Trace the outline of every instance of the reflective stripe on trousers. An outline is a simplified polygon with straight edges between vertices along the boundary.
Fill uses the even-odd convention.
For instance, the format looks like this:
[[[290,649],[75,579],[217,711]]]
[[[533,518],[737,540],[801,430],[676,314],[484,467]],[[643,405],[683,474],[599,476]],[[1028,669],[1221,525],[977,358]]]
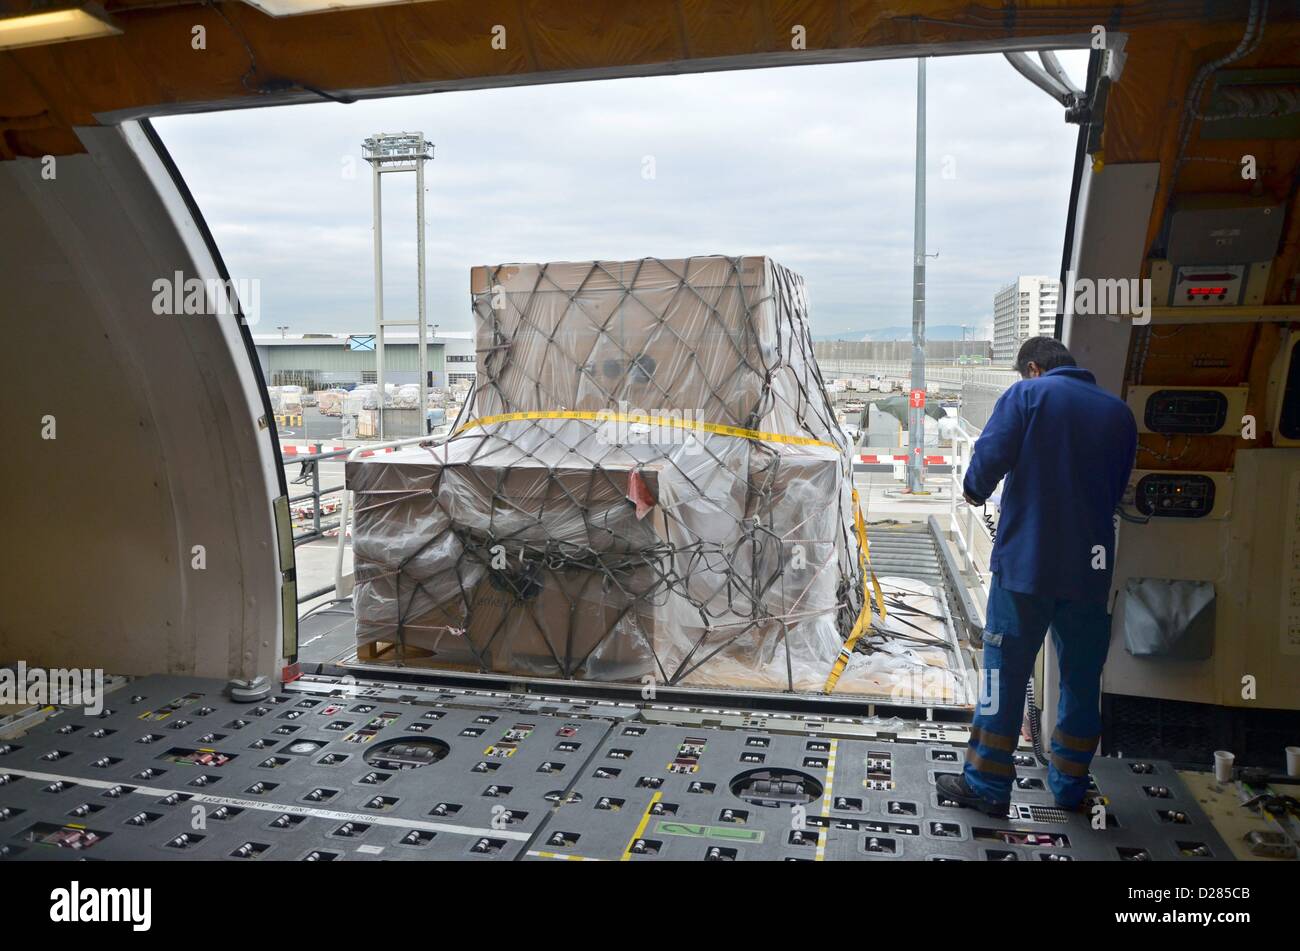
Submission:
[[[980,706],[972,722],[972,732],[963,773],[970,788],[992,802],[1008,801],[1015,775],[1013,755],[1017,745],[1024,712],[1026,683],[1050,626],[1060,669],[1060,698],[1057,714],[1057,727],[1052,736],[1048,783],[1059,804],[1076,806],[1088,789],[1088,769],[1100,735],[1100,679],[1109,644],[1110,619],[1103,605],[1052,599],[1003,590],[994,576],[985,620],[990,635],[985,640]]]

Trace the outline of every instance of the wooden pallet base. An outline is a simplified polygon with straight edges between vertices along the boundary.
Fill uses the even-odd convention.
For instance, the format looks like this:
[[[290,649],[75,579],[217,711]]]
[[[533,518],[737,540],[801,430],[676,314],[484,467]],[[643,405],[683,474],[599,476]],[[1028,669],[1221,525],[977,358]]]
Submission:
[[[410,645],[403,645],[393,641],[387,641],[382,639],[357,644],[357,659],[363,661],[391,663],[401,659],[408,661],[421,658],[430,658],[434,653],[426,649]]]
[[[359,663],[435,668],[465,672],[479,672],[478,666],[458,664],[442,661],[430,650],[412,645],[402,645],[395,642],[381,639],[357,645],[356,658]]]

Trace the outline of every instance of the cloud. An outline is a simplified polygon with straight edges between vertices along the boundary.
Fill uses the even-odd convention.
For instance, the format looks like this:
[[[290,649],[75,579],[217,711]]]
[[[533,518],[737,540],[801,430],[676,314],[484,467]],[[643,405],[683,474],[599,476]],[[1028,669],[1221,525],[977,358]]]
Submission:
[[[814,334],[858,332],[910,322],[915,61],[887,61],[577,83],[404,97],[346,105],[327,103],[164,118],[154,121],[195,195],[234,276],[261,279],[263,322],[300,332],[367,331],[373,324],[370,170],[360,158],[360,141],[376,131],[423,130],[437,147],[426,174],[429,320],[445,329],[470,329],[469,270],[475,264],[701,254],[768,254],[801,272],[809,284]],[[989,322],[995,290],[1020,274],[1057,273],[1077,128],[1064,123],[1060,106],[1013,71],[1001,56],[931,58],[928,62],[927,247],[940,256],[929,261],[927,319],[935,323]],[[386,312],[395,318],[415,315],[414,176],[384,177]],[[1077,84],[1083,78],[1084,53],[1061,55]]]

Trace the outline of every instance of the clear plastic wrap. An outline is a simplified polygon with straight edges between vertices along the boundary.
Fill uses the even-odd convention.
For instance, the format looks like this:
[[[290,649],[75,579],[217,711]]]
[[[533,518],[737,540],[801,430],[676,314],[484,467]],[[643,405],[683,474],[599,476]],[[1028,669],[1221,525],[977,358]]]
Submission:
[[[910,578],[883,576],[877,579],[886,598],[892,605],[885,619],[876,619],[860,651],[852,653],[835,691],[887,697],[898,703],[952,704],[966,702],[966,687],[956,669],[948,635],[946,611],[938,592],[924,582]]]
[[[767,258],[710,258],[476,267],[471,275],[478,358],[470,424],[447,441],[348,463],[347,481],[355,496],[356,611],[358,643],[400,645],[403,658],[422,657],[437,665],[539,676],[767,689],[821,690],[862,604],[862,582],[852,524],[850,462],[812,354],[802,279]]]
[[[297,414],[302,413],[302,388],[297,386],[268,386],[267,393],[274,413]]]

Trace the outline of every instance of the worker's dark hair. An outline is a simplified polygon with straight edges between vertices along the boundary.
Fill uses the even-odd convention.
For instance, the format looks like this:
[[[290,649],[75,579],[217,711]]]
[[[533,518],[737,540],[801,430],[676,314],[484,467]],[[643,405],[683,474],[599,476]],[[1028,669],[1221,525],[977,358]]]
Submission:
[[[1054,338],[1045,336],[1037,336],[1026,339],[1020,348],[1015,361],[1015,369],[1023,377],[1027,377],[1029,370],[1029,363],[1033,362],[1045,373],[1053,369],[1064,366],[1077,366],[1076,361],[1064,344]]]

